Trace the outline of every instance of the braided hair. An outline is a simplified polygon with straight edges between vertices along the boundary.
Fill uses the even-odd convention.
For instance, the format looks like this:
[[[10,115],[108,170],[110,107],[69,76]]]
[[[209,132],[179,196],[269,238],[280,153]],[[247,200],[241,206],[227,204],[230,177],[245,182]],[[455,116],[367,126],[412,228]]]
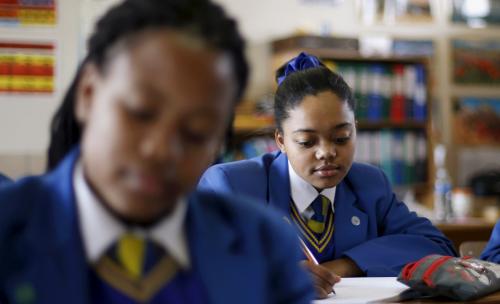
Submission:
[[[223,9],[209,0],[126,0],[111,8],[97,23],[93,33],[88,41],[88,52],[81,64],[61,104],[52,119],[50,127],[50,142],[48,150],[48,170],[54,168],[65,155],[75,144],[79,143],[82,131],[74,112],[76,93],[83,67],[88,63],[92,63],[101,71],[105,68],[110,56],[110,51],[117,43],[122,42],[145,30],[163,28],[178,30],[201,39],[210,47],[228,53],[232,59],[234,72],[237,83],[237,91],[234,101],[239,101],[246,86],[248,75],[248,65],[244,53],[245,43],[238,31],[236,22],[227,16]]]

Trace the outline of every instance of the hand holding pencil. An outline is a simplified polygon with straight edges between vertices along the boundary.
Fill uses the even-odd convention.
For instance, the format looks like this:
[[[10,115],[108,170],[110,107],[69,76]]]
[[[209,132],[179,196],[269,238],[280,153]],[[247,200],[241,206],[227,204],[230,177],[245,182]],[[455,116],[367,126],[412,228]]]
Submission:
[[[322,299],[327,297],[331,293],[335,294],[333,287],[336,283],[340,281],[340,277],[332,272],[327,268],[320,265],[316,259],[302,239],[298,236],[299,241],[302,249],[308,261],[303,261],[303,266],[312,274],[316,291],[317,298]],[[291,223],[288,218],[284,217],[283,218],[286,222],[291,225]]]
[[[300,243],[307,260],[303,262],[303,266],[312,274],[316,291],[317,298],[321,299],[327,297],[331,293],[335,294],[333,287],[336,283],[340,281],[340,277],[332,272],[327,268],[319,264],[302,239],[301,240],[299,236]]]

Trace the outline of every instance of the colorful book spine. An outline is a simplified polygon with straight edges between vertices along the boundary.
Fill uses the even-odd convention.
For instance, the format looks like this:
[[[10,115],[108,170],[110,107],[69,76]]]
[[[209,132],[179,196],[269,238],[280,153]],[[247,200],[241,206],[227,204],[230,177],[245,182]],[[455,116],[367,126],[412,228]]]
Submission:
[[[356,149],[355,161],[367,163],[380,167],[387,176],[390,183],[396,186],[409,185],[423,182],[427,180],[427,145],[424,133],[420,131],[408,130],[396,130],[386,129],[378,131],[359,131]]]
[[[366,119],[374,122],[382,120],[383,116],[383,110],[384,98],[382,94],[382,80],[384,72],[383,66],[378,64],[374,64],[370,66],[368,74],[369,80],[369,88],[367,100],[368,103]]]
[[[426,85],[425,70],[422,65],[417,65],[415,69],[416,69],[416,86],[414,95],[413,112],[413,116],[416,121],[425,121],[427,117],[427,108],[426,104],[427,94]]]
[[[392,90],[392,95],[390,109],[390,120],[394,122],[402,122],[406,119],[405,108],[404,83],[404,65],[400,64],[393,65]]]

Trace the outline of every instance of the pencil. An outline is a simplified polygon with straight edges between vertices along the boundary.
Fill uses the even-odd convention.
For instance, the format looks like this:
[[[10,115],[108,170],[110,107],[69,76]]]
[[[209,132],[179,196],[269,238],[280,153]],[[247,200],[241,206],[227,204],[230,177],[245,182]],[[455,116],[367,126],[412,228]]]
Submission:
[[[307,259],[311,262],[316,265],[319,265],[318,261],[316,259],[307,246],[301,238],[299,237],[300,244],[305,255]]]
[[[316,259],[312,253],[304,242],[300,236],[298,236],[299,242],[304,254],[308,260],[309,261],[315,265],[319,265],[318,261]],[[283,218],[287,223],[291,225],[291,223],[287,217],[283,217]],[[332,286],[332,293],[335,294],[336,294],[333,288]]]

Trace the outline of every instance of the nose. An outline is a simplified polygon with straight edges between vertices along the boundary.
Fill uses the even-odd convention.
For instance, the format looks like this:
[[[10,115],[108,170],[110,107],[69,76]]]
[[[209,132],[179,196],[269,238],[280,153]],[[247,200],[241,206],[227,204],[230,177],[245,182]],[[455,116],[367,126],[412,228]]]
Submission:
[[[179,139],[178,129],[174,124],[163,125],[157,124],[157,127],[152,128],[144,134],[143,140],[141,141],[140,150],[144,159],[158,165],[175,164],[182,154],[182,146]]]
[[[318,160],[325,160],[330,161],[334,159],[337,155],[336,149],[335,145],[331,142],[323,142],[323,143],[319,145],[318,149],[316,150],[315,155]]]

